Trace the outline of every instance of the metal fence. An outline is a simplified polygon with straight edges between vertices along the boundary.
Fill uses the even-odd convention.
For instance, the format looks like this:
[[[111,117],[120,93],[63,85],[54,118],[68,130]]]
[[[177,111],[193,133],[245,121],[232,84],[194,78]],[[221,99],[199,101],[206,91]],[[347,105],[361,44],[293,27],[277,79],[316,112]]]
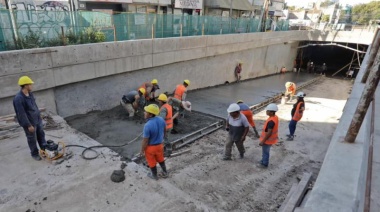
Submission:
[[[259,32],[259,19],[245,18],[239,18],[235,19],[226,17],[212,16],[199,16],[163,14],[147,14],[129,13],[111,14],[98,12],[84,11],[79,11],[75,12],[65,11],[27,10],[19,10],[11,12],[7,10],[0,10],[0,51],[67,45],[113,41],[162,38],[173,37],[210,35]],[[289,29],[289,25],[288,21],[271,22],[269,19],[265,25],[266,30],[284,31]]]

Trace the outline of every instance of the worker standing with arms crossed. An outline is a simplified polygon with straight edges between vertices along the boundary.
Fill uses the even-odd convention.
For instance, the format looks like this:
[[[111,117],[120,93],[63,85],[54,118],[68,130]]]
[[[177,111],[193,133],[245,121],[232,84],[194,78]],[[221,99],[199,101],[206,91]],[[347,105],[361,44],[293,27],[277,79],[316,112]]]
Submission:
[[[258,138],[260,137],[256,129],[255,124],[253,118],[253,113],[252,111],[247,104],[244,103],[243,100],[240,100],[236,102],[238,104],[240,108],[240,112],[246,117],[253,130],[255,134],[256,138]]]
[[[246,138],[246,136],[249,130],[249,124],[247,119],[244,115],[240,113],[240,108],[238,104],[234,103],[228,107],[227,112],[229,113],[228,117],[226,121],[226,129],[229,133],[225,146],[225,151],[224,155],[223,160],[231,160],[231,155],[233,144],[237,144],[236,145],[240,154],[240,159],[244,158],[245,149],[244,146],[244,142]]]
[[[151,104],[144,107],[144,117],[147,121],[144,127],[143,132],[143,137],[142,146],[140,154],[145,156],[147,162],[149,167],[150,167],[151,171],[147,176],[155,180],[158,180],[158,177],[156,164],[158,163],[161,167],[163,172],[162,171],[161,177],[166,178],[168,175],[166,168],[164,157],[164,147],[162,143],[163,142],[166,131],[165,132],[166,125],[165,121],[160,117],[158,116],[160,111],[159,107],[155,104]]]
[[[164,140],[164,147],[165,153],[169,154],[170,155],[172,151],[172,147],[168,139],[169,135],[169,134],[173,128],[173,115],[172,106],[168,104],[168,99],[166,95],[164,94],[160,94],[158,98],[159,104],[160,109],[159,116],[164,119],[166,124]]]
[[[277,105],[272,103],[273,104],[269,104],[266,108],[266,114],[269,116],[265,123],[260,137],[260,141],[259,145],[262,146],[262,159],[260,162],[259,166],[265,168],[267,168],[269,164],[270,152],[271,146],[277,143],[279,141],[278,140],[279,119],[275,114],[278,110],[278,109]]]
[[[306,95],[306,94],[302,92],[298,92],[300,93],[297,93],[297,101],[293,106],[293,108],[291,112],[291,116],[292,118],[289,124],[289,130],[290,134],[288,135],[287,136],[287,141],[293,141],[294,139],[294,135],[298,121],[300,121],[303,115],[303,113],[305,109],[305,105],[304,98]]]
[[[38,142],[40,149],[44,150],[46,145],[45,134],[43,129],[43,125],[39,109],[35,101],[34,95],[32,93],[32,84],[34,84],[31,78],[27,76],[23,76],[19,78],[18,85],[22,88],[16,95],[13,100],[13,104],[16,115],[19,125],[23,128],[26,135],[32,158],[38,161],[40,161],[39,151],[36,144]]]

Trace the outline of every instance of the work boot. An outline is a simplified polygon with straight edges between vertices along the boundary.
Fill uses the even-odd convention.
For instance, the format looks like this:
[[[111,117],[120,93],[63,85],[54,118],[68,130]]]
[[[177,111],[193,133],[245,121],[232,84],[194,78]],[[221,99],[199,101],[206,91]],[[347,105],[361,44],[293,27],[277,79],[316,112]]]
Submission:
[[[168,173],[166,172],[161,172],[160,175],[161,178],[168,178]]]
[[[36,156],[32,156],[33,159],[37,161],[40,161],[41,159],[42,158],[38,155],[34,155]]]
[[[244,159],[244,153],[240,153],[240,159]]]
[[[258,168],[267,168],[269,167],[265,165],[260,162],[260,163],[255,166]]]
[[[228,161],[226,160],[232,160],[231,157],[224,156],[222,160]]]
[[[147,174],[148,177],[154,180],[158,180],[158,176],[157,175],[153,175],[151,172]]]
[[[293,141],[294,140],[294,136],[289,136],[287,139],[287,141]]]

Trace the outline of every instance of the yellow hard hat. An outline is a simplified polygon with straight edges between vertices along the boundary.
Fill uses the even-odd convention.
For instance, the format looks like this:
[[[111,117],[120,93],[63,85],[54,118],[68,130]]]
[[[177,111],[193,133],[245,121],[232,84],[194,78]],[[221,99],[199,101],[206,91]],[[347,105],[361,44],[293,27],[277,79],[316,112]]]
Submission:
[[[146,92],[145,88],[140,88],[139,90],[144,96]]]
[[[289,87],[294,83],[290,82],[286,82],[285,86],[288,87]]]
[[[23,76],[19,78],[18,85],[21,86],[29,84],[33,84],[34,83],[30,77],[26,76]]]
[[[238,105],[240,103],[244,103],[243,100],[238,100],[237,103]]]
[[[145,111],[154,115],[158,115],[159,113],[159,107],[155,104],[151,104],[149,105],[144,107],[144,109]]]
[[[184,79],[184,83],[187,83],[185,84],[190,85],[190,81],[186,79],[185,81]]]
[[[158,84],[158,80],[156,79],[154,79],[150,82],[153,84]]]
[[[167,102],[167,98],[168,99],[166,95],[164,94],[160,94],[158,98],[158,100],[165,102]]]

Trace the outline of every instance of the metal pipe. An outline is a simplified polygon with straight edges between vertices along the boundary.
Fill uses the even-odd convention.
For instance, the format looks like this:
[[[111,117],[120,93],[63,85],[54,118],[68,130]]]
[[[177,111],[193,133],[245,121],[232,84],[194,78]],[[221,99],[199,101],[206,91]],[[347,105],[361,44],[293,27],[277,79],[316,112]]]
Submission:
[[[366,181],[365,195],[364,210],[362,211],[367,212],[371,211],[370,210],[371,196],[372,173],[373,153],[374,134],[374,130],[375,110],[375,98],[373,98],[372,103],[372,114],[371,118],[370,135],[368,158],[367,172]]]

